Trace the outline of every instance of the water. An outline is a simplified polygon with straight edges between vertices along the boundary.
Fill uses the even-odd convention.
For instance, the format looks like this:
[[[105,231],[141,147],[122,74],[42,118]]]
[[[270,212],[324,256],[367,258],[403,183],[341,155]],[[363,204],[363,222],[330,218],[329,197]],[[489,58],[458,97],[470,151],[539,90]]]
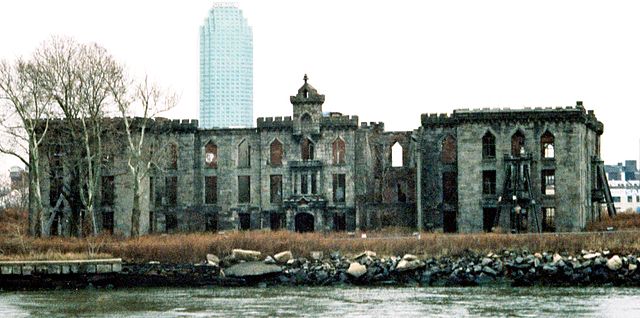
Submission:
[[[457,288],[381,288],[377,287],[367,288],[350,287],[338,288],[297,288],[277,287],[273,288],[157,288],[106,290],[13,292],[0,292],[0,317],[235,317],[294,317],[298,316],[315,317],[417,317],[462,317],[469,316],[502,317],[640,317],[640,294],[638,289],[630,288]]]

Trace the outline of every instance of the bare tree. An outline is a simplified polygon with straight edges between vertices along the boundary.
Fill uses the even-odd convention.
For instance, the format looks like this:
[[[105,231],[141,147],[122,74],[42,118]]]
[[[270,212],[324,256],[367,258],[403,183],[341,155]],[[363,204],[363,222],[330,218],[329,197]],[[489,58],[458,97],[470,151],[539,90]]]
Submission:
[[[129,89],[132,85],[123,79],[112,82],[111,89],[125,127],[124,132],[126,136],[128,167],[132,175],[133,185],[133,200],[131,218],[131,237],[138,237],[140,233],[140,220],[141,212],[140,199],[142,195],[142,183],[152,169],[158,162],[162,156],[162,151],[153,152],[151,142],[145,141],[146,135],[155,116],[174,107],[177,102],[177,96],[160,88],[155,84],[149,84],[147,76],[143,81],[135,86],[132,93]]]
[[[39,163],[42,159],[41,146],[46,138],[49,127],[49,117],[51,113],[51,95],[42,86],[43,79],[36,65],[30,62],[19,58],[15,63],[11,64],[5,61],[0,62],[0,101],[2,142],[0,142],[0,152],[15,156],[25,164],[29,171],[29,194],[31,198],[31,206],[35,213],[31,222],[30,231],[35,235],[39,236],[48,233],[47,222],[45,222],[45,213],[47,209],[43,201],[40,184],[42,173]]]

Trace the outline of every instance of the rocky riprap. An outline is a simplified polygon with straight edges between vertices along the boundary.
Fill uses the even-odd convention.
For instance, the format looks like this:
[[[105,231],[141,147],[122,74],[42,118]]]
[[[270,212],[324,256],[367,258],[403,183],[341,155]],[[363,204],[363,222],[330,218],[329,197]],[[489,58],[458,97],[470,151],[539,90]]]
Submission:
[[[311,253],[310,257],[296,257],[288,251],[271,256],[247,250],[252,253],[235,252],[231,255],[220,260],[212,255],[207,256],[208,261],[194,265],[177,265],[153,263],[147,264],[129,264],[124,266],[122,276],[127,276],[146,285],[209,285],[242,286],[248,285],[269,286],[278,285],[295,286],[375,285],[420,286],[473,286],[496,285],[527,286],[537,285],[552,286],[617,285],[640,286],[640,273],[637,269],[638,261],[635,255],[620,256],[605,252],[584,251],[576,256],[553,253],[530,253],[526,251],[505,251],[483,255],[470,252],[455,257],[423,258],[408,254],[403,256],[379,257],[374,252],[368,251],[349,258],[335,251],[325,257],[319,252]]]

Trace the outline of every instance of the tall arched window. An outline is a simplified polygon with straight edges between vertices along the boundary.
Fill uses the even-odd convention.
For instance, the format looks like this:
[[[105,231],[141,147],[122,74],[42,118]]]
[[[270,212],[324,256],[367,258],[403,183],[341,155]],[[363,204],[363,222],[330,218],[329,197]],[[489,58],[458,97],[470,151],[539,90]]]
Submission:
[[[452,164],[456,162],[457,151],[456,150],[456,142],[455,138],[451,135],[447,135],[443,140],[441,149],[442,149],[441,155],[441,159],[443,163],[448,164]]]
[[[241,141],[241,142],[238,146],[238,167],[243,168],[250,167],[250,147],[249,143],[246,139]]]
[[[482,158],[485,159],[494,159],[496,156],[496,151],[495,136],[490,132],[488,130],[482,138]]]
[[[217,168],[218,155],[217,152],[217,145],[210,141],[205,145],[205,164],[207,168]]]
[[[541,154],[542,158],[554,158],[555,156],[554,139],[554,135],[550,132],[547,130],[541,137]]]
[[[392,167],[402,167],[403,165],[403,148],[400,144],[400,143],[396,141],[392,146],[391,149],[391,159]]]
[[[167,168],[170,169],[177,169],[178,155],[178,145],[174,143],[170,143],[167,150],[168,152],[168,161]]]
[[[344,164],[345,162],[345,142],[339,137],[333,142],[332,146],[333,152],[333,164]]]
[[[273,166],[281,166],[282,164],[283,152],[283,146],[281,142],[277,139],[276,139],[271,143],[270,148],[270,164]]]
[[[302,160],[313,160],[314,158],[314,146],[313,142],[309,139],[308,138],[304,138],[301,144],[301,154]]]
[[[517,132],[512,135],[511,142],[511,152],[512,156],[517,157],[519,157],[524,154],[525,150],[524,145],[525,147],[525,137],[522,131],[518,130]]]

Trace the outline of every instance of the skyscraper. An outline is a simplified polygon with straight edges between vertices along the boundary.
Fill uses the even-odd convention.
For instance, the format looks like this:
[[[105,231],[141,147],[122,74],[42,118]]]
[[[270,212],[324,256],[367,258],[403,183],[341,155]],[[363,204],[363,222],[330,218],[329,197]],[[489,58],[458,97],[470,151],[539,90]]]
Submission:
[[[201,128],[224,127],[253,127],[253,45],[252,30],[243,16],[241,11],[234,3],[215,3],[200,29],[200,124]]]

